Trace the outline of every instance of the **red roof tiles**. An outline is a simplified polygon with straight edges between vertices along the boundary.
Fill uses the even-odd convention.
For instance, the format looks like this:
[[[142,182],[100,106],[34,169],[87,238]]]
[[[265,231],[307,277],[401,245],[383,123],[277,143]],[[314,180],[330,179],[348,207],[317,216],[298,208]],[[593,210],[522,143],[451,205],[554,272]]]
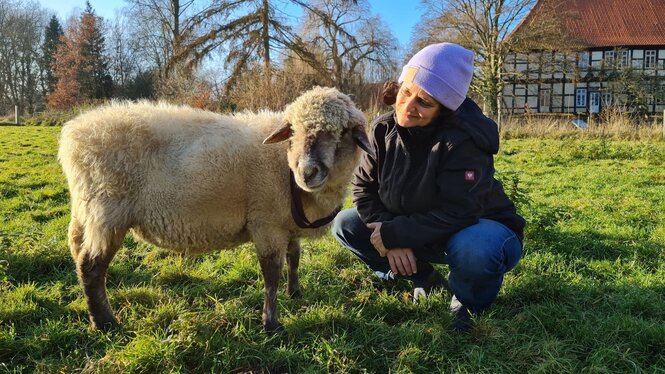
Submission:
[[[665,45],[665,0],[539,0],[538,2],[517,29],[528,27],[532,20],[538,17],[547,17],[545,9],[554,2],[562,2],[557,8],[557,13],[569,15],[562,20],[563,25],[569,35],[574,38],[576,42],[586,47],[630,46],[643,45]]]

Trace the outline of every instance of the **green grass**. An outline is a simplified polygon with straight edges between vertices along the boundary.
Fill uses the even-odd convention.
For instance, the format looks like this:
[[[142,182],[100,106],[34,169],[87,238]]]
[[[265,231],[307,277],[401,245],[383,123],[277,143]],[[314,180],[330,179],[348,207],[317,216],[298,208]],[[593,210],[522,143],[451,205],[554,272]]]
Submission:
[[[480,318],[472,334],[458,336],[447,331],[451,320],[446,311],[450,294],[438,294],[421,304],[411,305],[409,284],[402,282],[385,284],[377,280],[330,237],[304,242],[301,274],[304,297],[296,301],[284,297],[285,281],[280,288],[279,307],[286,332],[272,337],[262,332],[260,317],[263,284],[251,244],[201,257],[182,257],[127,238],[110,269],[108,284],[111,303],[124,327],[109,333],[89,331],[85,304],[66,242],[69,195],[55,155],[59,127],[0,127],[0,372],[127,372],[136,373],[247,372],[442,372],[485,373],[516,372],[665,373],[665,142],[518,139],[505,141],[497,158],[498,173],[528,222],[524,259],[507,277],[499,299],[489,314]]]

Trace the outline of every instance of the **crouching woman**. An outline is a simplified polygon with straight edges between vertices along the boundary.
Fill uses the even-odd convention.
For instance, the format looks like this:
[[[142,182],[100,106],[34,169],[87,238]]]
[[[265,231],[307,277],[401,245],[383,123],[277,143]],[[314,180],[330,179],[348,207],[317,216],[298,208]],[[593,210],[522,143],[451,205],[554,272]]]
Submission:
[[[465,331],[471,327],[472,316],[482,313],[495,301],[503,281],[504,274],[515,267],[521,257],[524,222],[494,176],[493,156],[499,150],[499,135],[496,123],[486,117],[475,103],[466,97],[473,73],[473,52],[449,42],[427,46],[412,57],[402,71],[398,85],[387,86],[383,100],[394,105],[394,110],[375,119],[371,128],[372,153],[364,155],[353,182],[353,200],[356,207],[342,211],[335,219],[332,230],[340,244],[351,251],[382,279],[399,277],[414,281],[414,299],[437,288],[448,288],[453,295],[450,306],[454,330]],[[448,264],[449,269],[447,280],[433,268],[432,263]]]

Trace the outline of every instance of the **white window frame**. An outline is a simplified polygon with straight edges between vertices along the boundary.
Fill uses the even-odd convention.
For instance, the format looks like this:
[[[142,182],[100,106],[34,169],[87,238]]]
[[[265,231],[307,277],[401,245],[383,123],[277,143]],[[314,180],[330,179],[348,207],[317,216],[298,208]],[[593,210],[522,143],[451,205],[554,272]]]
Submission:
[[[589,67],[589,60],[590,56],[589,52],[584,51],[578,53],[578,60],[577,64],[579,69],[585,69]]]
[[[550,107],[551,95],[551,89],[549,88],[541,88],[539,91],[539,106],[542,107]]]
[[[619,52],[618,67],[622,67],[629,66],[630,64],[630,51],[628,50],[620,50]]]
[[[601,103],[603,107],[606,107],[612,105],[612,94],[608,92],[603,92],[601,95]]]
[[[600,106],[601,94],[595,91],[593,95],[590,95],[590,105],[593,106]]]
[[[616,52],[615,50],[611,50],[609,51],[605,51],[605,58],[604,58],[606,65],[607,66],[611,67],[615,65],[616,57]]]
[[[644,68],[647,69],[652,69],[656,67],[657,65],[657,51],[655,50],[646,50],[644,56]]]
[[[589,92],[589,112],[592,113],[599,113],[601,106],[601,93],[598,91],[593,91]]]
[[[662,90],[660,94],[655,97],[655,103],[658,105],[665,104],[665,96],[661,93],[665,93],[665,83],[661,83],[660,90]]]
[[[578,107],[586,107],[587,103],[587,88],[578,88],[576,89],[575,102],[575,106]]]

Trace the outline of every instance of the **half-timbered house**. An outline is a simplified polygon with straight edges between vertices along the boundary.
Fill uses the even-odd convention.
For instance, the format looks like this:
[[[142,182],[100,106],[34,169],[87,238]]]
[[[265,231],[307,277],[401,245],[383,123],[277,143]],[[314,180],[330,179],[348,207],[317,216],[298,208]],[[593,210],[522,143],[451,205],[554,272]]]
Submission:
[[[535,113],[570,113],[581,114],[598,113],[605,107],[612,106],[624,111],[639,111],[643,113],[662,113],[665,107],[665,0],[539,0],[530,12],[512,34],[518,35],[541,17],[560,16],[559,24],[566,36],[557,48],[539,48],[536,40],[530,43],[533,47],[522,53],[513,53],[506,58],[502,104],[504,113],[516,114],[528,112]],[[553,9],[551,1],[557,1],[557,15],[550,14],[544,9]]]

